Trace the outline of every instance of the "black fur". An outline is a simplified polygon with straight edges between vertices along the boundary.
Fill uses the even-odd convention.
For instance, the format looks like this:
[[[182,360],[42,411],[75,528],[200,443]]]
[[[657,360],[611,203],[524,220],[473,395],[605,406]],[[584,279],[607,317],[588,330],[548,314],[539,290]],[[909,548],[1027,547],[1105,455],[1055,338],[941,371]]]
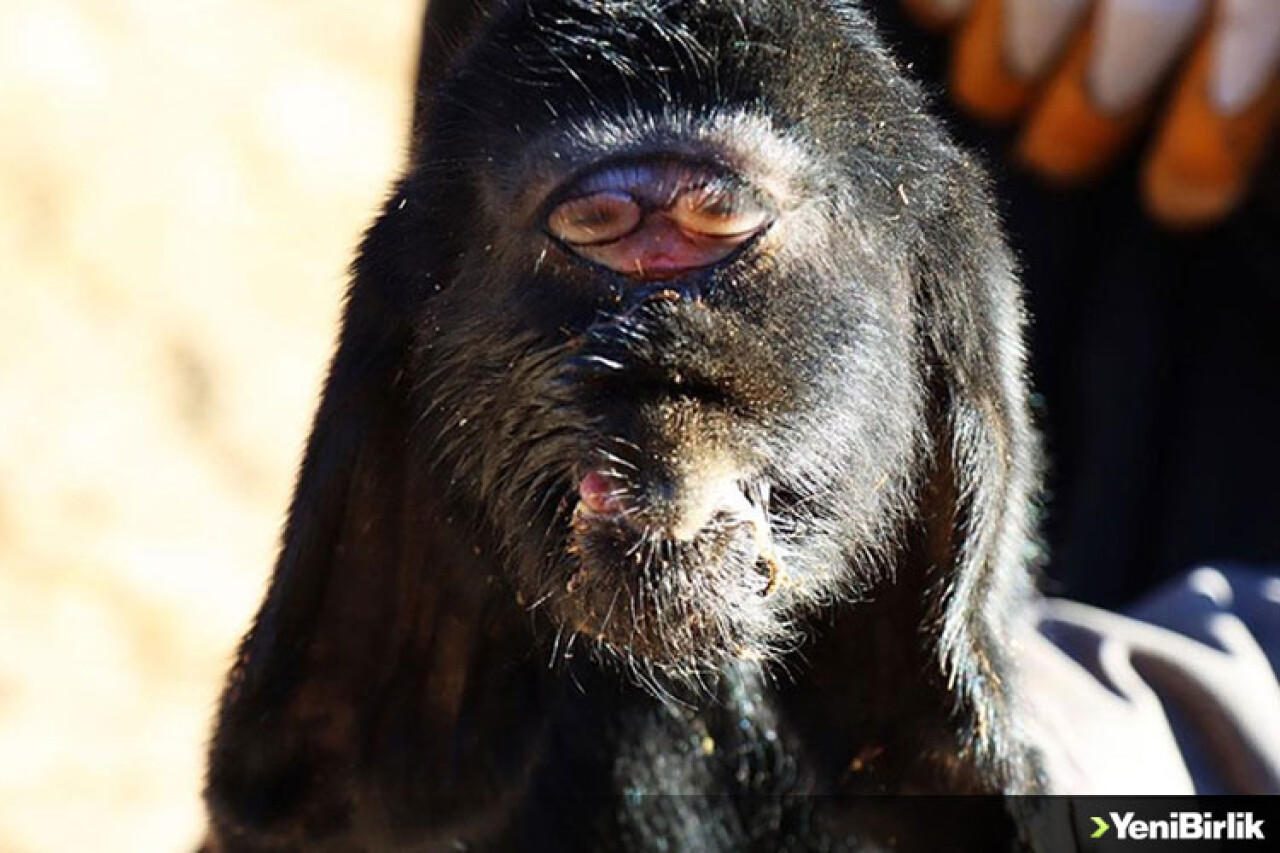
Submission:
[[[1033,792],[1041,785],[1035,760],[1018,729],[1016,670],[1005,641],[1013,611],[1029,597],[1027,520],[1035,447],[1026,419],[1019,288],[979,169],[948,141],[854,4],[832,0],[513,0],[476,13],[474,3],[436,0],[428,13],[412,161],[360,250],[337,352],[303,465],[274,581],[227,685],[207,772],[211,850],[781,850],[926,849],[957,841],[955,825],[920,825],[854,799],[781,796],[805,794]],[[659,159],[701,163],[765,189],[779,211],[770,231],[720,263],[668,282],[635,281],[583,262],[544,234],[540,219],[556,189],[601,163]],[[716,464],[737,471],[745,497],[765,515],[781,580],[767,582],[739,518],[720,514],[693,540],[673,543],[641,523],[632,539],[612,528],[577,528],[575,476],[602,465],[651,507],[670,483],[695,480]],[[999,823],[973,850],[1015,843],[1013,824]]]

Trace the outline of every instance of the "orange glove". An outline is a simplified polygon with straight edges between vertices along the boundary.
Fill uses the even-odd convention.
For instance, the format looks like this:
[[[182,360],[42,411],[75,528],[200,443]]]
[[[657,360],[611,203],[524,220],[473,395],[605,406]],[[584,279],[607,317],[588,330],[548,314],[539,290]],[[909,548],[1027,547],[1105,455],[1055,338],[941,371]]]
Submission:
[[[1169,225],[1188,227],[1209,224],[1231,211],[1241,199],[1272,135],[1280,105],[1280,0],[903,0],[912,13],[926,26],[954,29],[951,89],[956,100],[971,113],[991,121],[1024,121],[1015,152],[1022,164],[1062,184],[1075,182],[1101,171],[1131,140],[1148,115],[1159,106],[1163,84],[1173,82],[1144,161],[1140,190],[1151,213]]]

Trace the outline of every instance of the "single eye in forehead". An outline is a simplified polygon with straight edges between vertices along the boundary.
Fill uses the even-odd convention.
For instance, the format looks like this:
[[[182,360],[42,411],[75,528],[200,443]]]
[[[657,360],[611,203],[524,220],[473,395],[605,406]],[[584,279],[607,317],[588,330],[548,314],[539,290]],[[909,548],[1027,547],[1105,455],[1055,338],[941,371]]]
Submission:
[[[678,197],[671,210],[671,216],[687,231],[711,238],[731,239],[755,233],[763,227],[770,215],[767,209],[756,200],[748,190],[729,186],[708,186],[689,190]]]
[[[547,227],[553,235],[566,243],[576,246],[599,245],[615,241],[629,234],[637,228],[643,218],[643,212],[636,200],[626,193],[617,191],[600,191],[563,202],[554,208],[547,221]]]

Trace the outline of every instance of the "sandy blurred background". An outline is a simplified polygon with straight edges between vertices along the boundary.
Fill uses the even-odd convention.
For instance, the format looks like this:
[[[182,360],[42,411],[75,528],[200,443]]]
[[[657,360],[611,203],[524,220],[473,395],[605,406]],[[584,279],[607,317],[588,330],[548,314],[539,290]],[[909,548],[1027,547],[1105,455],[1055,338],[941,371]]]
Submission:
[[[219,680],[264,586],[300,450],[333,337],[346,263],[402,158],[420,0],[311,0],[269,4],[234,0],[0,0],[0,851],[182,851],[199,835],[201,753]]]

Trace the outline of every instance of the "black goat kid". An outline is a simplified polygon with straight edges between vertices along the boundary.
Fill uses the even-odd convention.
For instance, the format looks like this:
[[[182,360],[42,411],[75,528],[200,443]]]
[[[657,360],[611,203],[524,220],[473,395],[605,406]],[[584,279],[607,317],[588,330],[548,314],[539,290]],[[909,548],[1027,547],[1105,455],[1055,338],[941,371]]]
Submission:
[[[871,793],[996,793],[1036,791],[1040,773],[1017,727],[1017,675],[1006,646],[1008,620],[1029,595],[1026,518],[1036,450],[1026,419],[1018,284],[979,169],[944,136],[854,4],[835,0],[514,0],[489,5],[436,0],[428,12],[412,160],[359,253],[338,349],[308,447],[272,585],[227,685],[208,769],[209,850],[747,850],[940,849],[956,826],[900,819],[851,795]],[[1019,843],[1012,819],[974,849]]]

